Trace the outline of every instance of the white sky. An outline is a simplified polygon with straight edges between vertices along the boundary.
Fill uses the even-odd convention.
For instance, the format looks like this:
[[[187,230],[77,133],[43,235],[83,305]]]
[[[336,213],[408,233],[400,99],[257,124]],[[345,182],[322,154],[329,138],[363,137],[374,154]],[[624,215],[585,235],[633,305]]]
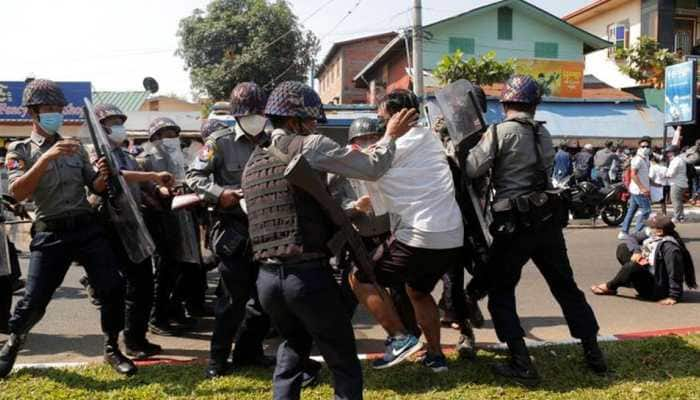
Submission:
[[[207,0],[2,0],[0,11],[0,81],[24,80],[28,75],[62,81],[91,81],[95,90],[142,90],[141,82],[145,76],[154,76],[160,85],[160,93],[190,96],[190,81],[181,59],[173,54],[177,46],[176,30],[180,19],[191,14],[193,9],[206,7]],[[289,0],[300,22],[329,1],[331,2],[303,25],[313,31],[322,41],[322,49],[318,56],[319,62],[334,42],[410,26],[412,0]],[[489,3],[494,0],[423,0],[425,24]],[[591,2],[591,0],[529,0],[534,4],[556,15],[560,16]],[[341,23],[350,10],[354,11]]]

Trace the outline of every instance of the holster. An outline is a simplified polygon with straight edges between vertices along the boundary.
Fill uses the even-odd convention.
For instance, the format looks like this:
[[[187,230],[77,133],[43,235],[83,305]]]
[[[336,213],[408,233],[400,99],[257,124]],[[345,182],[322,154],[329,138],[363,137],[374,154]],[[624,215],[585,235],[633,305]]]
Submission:
[[[494,220],[490,227],[491,234],[495,237],[500,237],[512,235],[517,232],[527,230],[538,230],[547,225],[553,223],[565,227],[568,222],[568,213],[563,198],[557,193],[551,192],[535,192],[512,199],[507,199],[496,202],[492,208],[492,212]]]

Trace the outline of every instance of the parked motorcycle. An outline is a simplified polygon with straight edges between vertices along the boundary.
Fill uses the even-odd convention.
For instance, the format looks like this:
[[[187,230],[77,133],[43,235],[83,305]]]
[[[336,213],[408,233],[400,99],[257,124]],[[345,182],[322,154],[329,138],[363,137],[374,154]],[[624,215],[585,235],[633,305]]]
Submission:
[[[618,183],[605,187],[596,183],[586,181],[578,182],[572,177],[568,177],[560,181],[554,182],[555,186],[565,190],[570,200],[570,210],[571,214],[574,219],[582,219],[591,218],[594,222],[599,217],[609,226],[616,227],[620,225],[623,221],[627,211],[627,200],[629,196],[626,188],[623,183]]]

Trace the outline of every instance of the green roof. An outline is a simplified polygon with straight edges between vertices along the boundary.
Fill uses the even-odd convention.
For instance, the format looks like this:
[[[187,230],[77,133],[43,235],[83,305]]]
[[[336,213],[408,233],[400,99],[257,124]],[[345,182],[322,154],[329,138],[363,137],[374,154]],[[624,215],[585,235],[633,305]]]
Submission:
[[[149,95],[149,92],[143,91],[126,91],[122,92],[110,91],[93,92],[93,104],[107,103],[116,106],[125,113],[139,110]]]

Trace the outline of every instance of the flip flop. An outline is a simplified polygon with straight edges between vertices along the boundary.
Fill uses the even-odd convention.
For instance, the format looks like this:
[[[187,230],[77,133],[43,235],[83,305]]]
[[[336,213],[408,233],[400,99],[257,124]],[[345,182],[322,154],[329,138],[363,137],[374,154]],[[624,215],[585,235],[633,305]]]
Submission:
[[[591,292],[595,294],[596,295],[616,295],[617,293],[616,291],[608,289],[604,289],[601,285],[595,285],[591,287]]]

